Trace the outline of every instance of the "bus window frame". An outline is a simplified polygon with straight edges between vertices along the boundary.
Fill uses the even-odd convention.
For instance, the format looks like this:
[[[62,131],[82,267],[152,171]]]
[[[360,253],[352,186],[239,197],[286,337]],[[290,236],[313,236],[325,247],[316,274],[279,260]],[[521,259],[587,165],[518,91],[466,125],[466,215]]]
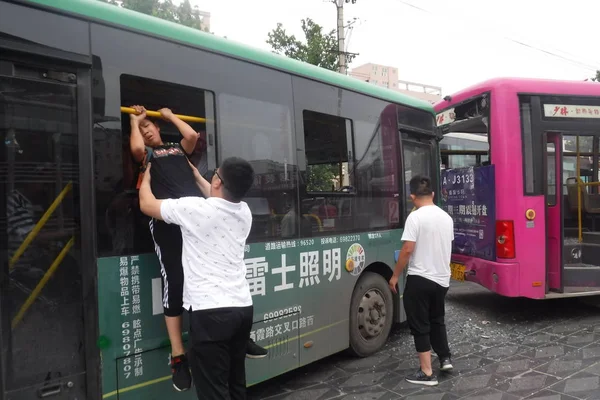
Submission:
[[[560,132],[564,135],[573,134],[588,135],[600,137],[599,129],[600,121],[595,119],[560,118],[544,117],[543,112],[543,108],[544,104],[582,105],[600,106],[600,99],[596,96],[563,94],[520,92],[516,95],[520,98],[529,96],[531,107],[531,128],[534,146],[533,157],[534,155],[534,164],[538,168],[533,179],[543,183],[545,171],[542,167],[544,153],[544,138],[545,132],[554,131]],[[535,194],[527,194],[525,188],[525,169],[523,169],[523,190],[524,196],[539,196],[544,194],[544,189],[543,185]],[[521,144],[522,150],[521,156],[524,157],[523,140]]]
[[[489,164],[493,165],[493,141],[492,134],[493,108],[493,104],[492,102],[493,98],[491,89],[489,89],[478,93],[463,100],[455,103],[453,103],[436,112],[436,116],[450,109],[458,107],[467,103],[475,101],[485,97],[489,103],[487,111],[488,122],[487,129],[487,134],[488,152],[487,150]],[[452,123],[435,127],[439,130],[440,136],[439,142],[441,142],[446,134],[451,133],[443,128],[450,125]],[[441,158],[441,150],[440,152],[440,160]]]
[[[548,135],[545,135],[545,141],[546,147],[545,154],[544,167],[546,179],[544,181],[544,192],[546,196],[546,206],[556,206],[557,202],[557,196],[562,195],[562,164],[560,168],[561,172],[561,177],[556,175],[557,166],[556,163],[557,152],[560,150],[556,148],[555,142],[548,142]],[[550,157],[554,157],[554,171],[552,171],[554,175],[554,194],[552,203],[550,200],[549,187],[549,175],[551,171],[549,169],[549,161]],[[552,146],[554,151],[550,152],[548,146]],[[563,157],[562,152],[560,152],[561,158]]]
[[[309,165],[331,165],[330,163],[314,164],[309,164],[306,154],[306,138],[304,130],[305,116],[305,112],[325,115],[338,118],[346,123],[346,126],[350,126],[350,132],[346,132],[347,139],[350,138],[350,143],[347,142],[347,151],[349,152],[349,156],[346,162],[348,165],[348,173],[351,183],[355,183],[355,176],[354,165],[357,163],[355,151],[355,127],[354,120],[351,118],[339,115],[334,115],[316,110],[305,106],[302,110],[302,122],[303,130],[302,132],[304,148],[303,152],[306,169],[307,172]],[[356,197],[356,192],[321,191],[310,191],[306,190],[305,194],[310,197]],[[298,136],[301,133],[297,133]]]
[[[402,221],[404,222],[410,213],[407,209],[408,199],[411,192],[405,190],[409,183],[406,179],[405,152],[405,143],[408,143],[418,147],[429,148],[430,158],[430,178],[434,192],[434,203],[438,203],[440,186],[441,182],[439,176],[439,165],[436,165],[439,156],[436,152],[438,142],[434,136],[429,137],[421,135],[417,130],[399,130],[400,140],[400,153],[402,157],[401,163],[403,188],[405,192],[401,200],[402,213],[406,212]]]
[[[518,94],[518,104],[520,125],[521,151],[522,163],[523,193],[526,196],[538,196],[544,193],[544,185],[545,171],[540,167],[544,165],[543,153],[536,151],[535,143],[540,141],[541,137],[535,131],[536,124],[534,121],[538,115],[540,109],[536,103],[533,96],[522,95]],[[529,133],[531,143],[532,181],[532,191],[528,190],[527,185],[527,166],[526,143],[525,138],[526,132],[526,128],[529,128]],[[529,127],[526,126],[522,107],[525,104],[529,104]]]

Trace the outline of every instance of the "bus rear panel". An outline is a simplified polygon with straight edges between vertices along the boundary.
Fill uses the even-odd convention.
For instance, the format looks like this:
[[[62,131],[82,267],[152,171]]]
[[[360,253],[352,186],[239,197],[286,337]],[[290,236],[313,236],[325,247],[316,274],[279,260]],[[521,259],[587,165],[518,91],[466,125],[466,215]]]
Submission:
[[[501,295],[537,299],[598,294],[600,289],[600,226],[595,222],[600,213],[598,158],[600,115],[600,85],[589,82],[571,82],[531,79],[504,78],[487,81],[464,90],[435,105],[438,125],[445,137],[441,142],[442,193],[448,192],[446,202],[447,210],[454,213],[456,239],[454,244],[452,260],[453,278],[475,282]],[[466,176],[456,193],[456,181],[444,183],[444,177]],[[488,218],[483,218],[478,202],[485,203]]]

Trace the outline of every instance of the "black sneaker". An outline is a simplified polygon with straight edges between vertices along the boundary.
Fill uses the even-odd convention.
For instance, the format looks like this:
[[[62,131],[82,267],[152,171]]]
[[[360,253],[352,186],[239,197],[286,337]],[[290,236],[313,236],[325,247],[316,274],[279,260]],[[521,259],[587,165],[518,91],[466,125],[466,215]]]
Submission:
[[[426,375],[420,368],[415,374],[410,376],[406,378],[407,382],[414,384],[429,386],[434,386],[438,385],[438,381],[436,376],[432,374],[431,376]]]
[[[453,368],[453,366],[450,358],[449,357],[440,360],[440,370],[443,371],[451,371]]]
[[[258,345],[251,339],[249,339],[247,345],[246,353],[246,357],[252,359],[258,359],[266,357],[268,353],[268,350]]]
[[[173,386],[177,391],[181,392],[190,389],[192,383],[192,379],[189,364],[187,358],[184,354],[179,356],[173,357],[171,358],[172,378]]]

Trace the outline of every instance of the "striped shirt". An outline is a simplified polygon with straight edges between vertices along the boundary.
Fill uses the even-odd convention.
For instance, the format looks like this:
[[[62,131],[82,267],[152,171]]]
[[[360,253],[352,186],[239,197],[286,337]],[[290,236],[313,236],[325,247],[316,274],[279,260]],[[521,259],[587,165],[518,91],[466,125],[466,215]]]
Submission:
[[[9,256],[12,257],[29,233],[35,227],[33,204],[21,193],[16,189],[11,192],[7,199],[7,226],[8,244]]]

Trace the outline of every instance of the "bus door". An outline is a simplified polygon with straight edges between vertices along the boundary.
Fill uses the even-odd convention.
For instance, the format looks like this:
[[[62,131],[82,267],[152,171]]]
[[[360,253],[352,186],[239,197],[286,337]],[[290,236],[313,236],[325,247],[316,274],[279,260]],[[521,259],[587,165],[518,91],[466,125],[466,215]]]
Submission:
[[[562,292],[562,267],[563,269],[562,256],[563,244],[562,236],[563,232],[562,205],[562,182],[560,178],[562,166],[562,136],[560,133],[548,132],[546,138],[546,182],[545,186],[546,190],[546,214],[547,238],[546,242],[547,266],[547,289]]]
[[[80,150],[86,142],[91,152],[91,122],[85,106],[89,109],[89,69],[76,62],[50,61],[30,53],[26,55],[14,47],[4,50],[0,41],[0,134],[2,146],[0,153],[0,332],[2,347],[0,358],[0,398],[13,400],[46,398],[51,399],[89,399],[87,392],[87,354],[93,353],[92,333],[84,329],[90,319],[97,318],[93,308],[83,302],[84,297],[94,299],[93,281],[89,276],[94,273],[90,233],[91,197],[80,190],[80,183],[86,180],[83,170],[91,173],[92,159],[81,153],[88,166],[80,168]],[[79,214],[89,216],[84,222]]]
[[[561,179],[556,179],[557,185],[556,194],[563,192],[563,196],[556,196],[554,206],[548,205],[549,213],[548,239],[549,251],[553,251],[550,242],[552,237],[558,240],[561,236],[557,232],[562,232],[562,257],[559,253],[554,254],[554,259],[562,261],[561,292],[585,292],[600,287],[600,206],[600,200],[598,176],[598,155],[599,137],[592,132],[577,132],[547,133],[548,139],[556,148],[554,159],[557,165],[553,172]],[[562,217],[558,223],[559,211],[562,212]],[[554,260],[550,257],[550,264]],[[549,279],[553,276],[549,272]]]

